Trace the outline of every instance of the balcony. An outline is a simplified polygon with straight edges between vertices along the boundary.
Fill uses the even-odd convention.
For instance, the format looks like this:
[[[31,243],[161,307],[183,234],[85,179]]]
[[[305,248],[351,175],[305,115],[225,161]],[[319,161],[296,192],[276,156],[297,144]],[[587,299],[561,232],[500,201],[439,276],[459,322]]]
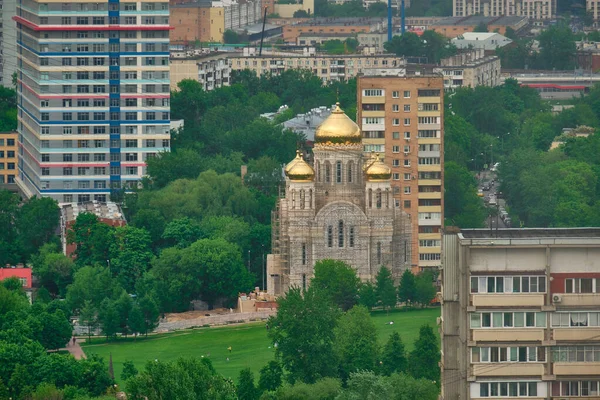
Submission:
[[[472,332],[472,339],[477,342],[481,341],[486,342],[525,342],[538,341],[540,342],[544,340],[544,330],[536,328],[508,328],[504,329],[500,328],[498,329],[474,329]]]
[[[472,375],[479,377],[496,376],[501,377],[508,376],[512,377],[527,376],[542,376],[545,372],[544,363],[527,363],[490,363],[472,364]]]
[[[439,164],[436,164],[432,165],[418,165],[418,171],[423,172],[437,172],[441,171],[441,165]]]
[[[417,100],[421,103],[441,103],[441,98],[439,97],[420,96],[419,96]]]
[[[419,192],[418,195],[418,199],[441,199],[441,192]]]
[[[439,117],[441,116],[441,112],[440,110],[437,110],[433,111],[418,111],[417,114],[418,117]]]
[[[418,212],[442,212],[441,206],[440,205],[436,205],[434,206],[419,206],[418,208]]]
[[[422,186],[437,186],[441,185],[441,180],[437,179],[419,179],[419,180],[418,184]]]
[[[385,111],[383,110],[375,111],[371,111],[363,110],[361,115],[363,118],[370,117],[385,117]]]
[[[593,375],[600,375],[600,362],[553,362],[553,375],[580,377],[580,376]]]
[[[419,219],[417,223],[421,226],[441,226],[442,222],[441,219]]]
[[[589,293],[583,294],[563,293],[560,294],[561,302],[556,304],[562,307],[600,307],[600,295],[596,294]]]
[[[544,305],[544,294],[526,294],[517,293],[513,294],[475,294],[471,295],[472,301],[472,305],[478,307],[500,307],[527,306],[540,307]]]
[[[385,97],[383,96],[364,96],[361,98],[362,104],[385,104]]]
[[[557,328],[553,329],[553,335],[552,339],[556,341],[600,341],[600,328],[594,328],[584,327],[582,328]]]

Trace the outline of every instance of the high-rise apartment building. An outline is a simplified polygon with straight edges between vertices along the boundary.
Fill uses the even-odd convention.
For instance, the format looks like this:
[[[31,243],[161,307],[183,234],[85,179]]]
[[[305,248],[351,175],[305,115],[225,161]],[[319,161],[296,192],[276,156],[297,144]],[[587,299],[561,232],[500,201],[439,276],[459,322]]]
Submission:
[[[17,2],[17,34],[19,163],[17,183],[26,194],[48,196],[62,202],[107,201],[111,190],[134,188],[145,173],[145,159],[170,148],[169,25],[169,2],[148,0],[144,1],[51,2],[25,1]]]
[[[0,12],[1,16],[0,35],[0,84],[9,88],[14,88],[12,76],[16,69],[16,37],[14,28],[15,24],[13,20],[16,10],[16,1],[10,1],[0,0]]]
[[[499,398],[546,399],[600,399],[600,228],[564,228],[560,229],[506,229],[495,231],[484,229],[465,230],[444,234],[442,274],[442,316],[440,320],[442,335],[442,396],[444,400]]]
[[[392,168],[392,188],[395,207],[399,207],[411,216],[412,230],[412,270],[416,272],[427,267],[436,267],[440,265],[441,255],[441,231],[443,220],[443,100],[444,81],[442,75],[430,75],[380,76],[359,76],[357,84],[357,121],[362,131],[363,149],[365,153],[376,152],[383,156],[386,164]]]
[[[0,132],[0,188],[5,184],[14,184],[17,171],[18,139],[18,134],[12,130],[11,132]]]

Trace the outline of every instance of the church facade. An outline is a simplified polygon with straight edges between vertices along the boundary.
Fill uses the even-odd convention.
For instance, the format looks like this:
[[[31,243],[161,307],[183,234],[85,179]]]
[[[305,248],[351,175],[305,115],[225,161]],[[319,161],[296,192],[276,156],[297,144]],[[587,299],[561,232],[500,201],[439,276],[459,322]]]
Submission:
[[[269,294],[282,295],[292,286],[307,288],[313,275],[315,263],[323,259],[335,259],[343,261],[354,267],[362,281],[373,280],[382,265],[389,268],[397,279],[405,269],[410,268],[411,231],[409,215],[394,206],[390,180],[392,170],[373,154],[369,159],[363,156],[360,129],[340,108],[338,103],[329,117],[316,129],[313,166],[306,162],[300,153],[285,168],[286,179],[285,194],[279,199],[272,217],[272,253],[267,258],[267,287]]]

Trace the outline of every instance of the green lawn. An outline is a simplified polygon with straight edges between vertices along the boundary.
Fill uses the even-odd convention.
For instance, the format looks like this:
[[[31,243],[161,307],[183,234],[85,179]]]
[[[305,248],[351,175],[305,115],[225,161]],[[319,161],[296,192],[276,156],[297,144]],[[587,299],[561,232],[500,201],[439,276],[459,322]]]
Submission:
[[[209,356],[218,372],[237,381],[239,370],[250,366],[256,376],[261,367],[273,358],[274,351],[266,333],[264,322],[251,324],[178,331],[173,333],[151,336],[146,339],[120,339],[114,342],[107,343],[95,338],[91,344],[81,343],[87,355],[94,353],[100,355],[108,362],[109,355],[112,354],[115,377],[119,383],[123,362],[127,360],[133,361],[138,370],[142,370],[146,361],[157,359],[167,361],[183,357],[193,357]],[[398,331],[408,349],[412,349],[414,341],[418,338],[419,327],[424,324],[432,325],[437,335],[436,317],[440,314],[439,308],[422,310],[394,311],[388,315],[384,312],[373,312],[373,320],[379,332],[380,343],[383,344],[392,332]],[[227,349],[229,346],[233,347],[230,355]],[[390,325],[390,320],[395,323]]]

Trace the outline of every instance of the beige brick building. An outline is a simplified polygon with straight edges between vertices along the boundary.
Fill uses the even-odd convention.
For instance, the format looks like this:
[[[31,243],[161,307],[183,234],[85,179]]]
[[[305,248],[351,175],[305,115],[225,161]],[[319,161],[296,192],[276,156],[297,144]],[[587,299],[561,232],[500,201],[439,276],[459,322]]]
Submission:
[[[463,16],[480,15],[486,17],[519,16],[528,18],[532,20],[542,20],[555,18],[556,14],[557,0],[453,0],[453,16]]]
[[[14,184],[18,166],[18,133],[13,131],[14,132],[0,132],[0,184]]]
[[[395,207],[399,208],[410,215],[412,223],[412,269],[416,272],[423,268],[439,266],[441,257],[441,229],[444,221],[443,212],[443,78],[439,75],[423,75],[419,76],[362,76],[357,79],[357,120],[361,126],[363,150],[366,154],[373,151],[384,155],[384,161],[392,170],[392,179],[391,183]]]

